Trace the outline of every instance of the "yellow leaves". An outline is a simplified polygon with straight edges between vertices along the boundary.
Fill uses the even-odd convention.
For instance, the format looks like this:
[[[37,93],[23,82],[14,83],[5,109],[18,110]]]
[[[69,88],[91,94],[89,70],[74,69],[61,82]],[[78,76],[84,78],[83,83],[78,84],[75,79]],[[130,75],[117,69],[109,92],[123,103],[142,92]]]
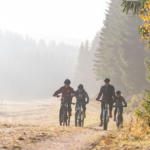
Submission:
[[[139,26],[139,29],[142,41],[143,40],[150,41],[150,0],[147,0],[144,5],[144,8],[142,8],[140,14],[137,15],[145,22],[143,24]]]
[[[101,140],[100,143],[104,145],[105,144],[105,140]]]

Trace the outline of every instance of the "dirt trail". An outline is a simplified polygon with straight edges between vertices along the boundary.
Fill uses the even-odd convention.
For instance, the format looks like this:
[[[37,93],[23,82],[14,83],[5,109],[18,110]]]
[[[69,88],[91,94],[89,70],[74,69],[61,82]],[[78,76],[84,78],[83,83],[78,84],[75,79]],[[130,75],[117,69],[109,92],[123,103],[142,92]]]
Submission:
[[[25,150],[88,150],[92,149],[93,145],[98,142],[101,136],[108,134],[106,133],[110,131],[105,132],[97,127],[98,128],[86,128],[80,129],[75,133],[67,135],[68,136],[63,135],[59,137],[53,138],[49,140],[44,141],[35,145],[31,147],[25,148]]]

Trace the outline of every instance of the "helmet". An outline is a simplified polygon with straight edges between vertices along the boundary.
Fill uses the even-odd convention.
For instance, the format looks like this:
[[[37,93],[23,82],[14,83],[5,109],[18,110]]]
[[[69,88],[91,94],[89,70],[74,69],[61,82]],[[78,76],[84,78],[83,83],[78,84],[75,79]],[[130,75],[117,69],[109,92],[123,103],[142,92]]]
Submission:
[[[79,84],[78,89],[83,89],[84,88],[83,84]]]
[[[106,83],[110,82],[110,80],[111,79],[107,78],[103,81]]]
[[[68,79],[67,78],[64,82],[64,84],[69,85],[71,84],[71,81]]]
[[[116,93],[118,95],[122,94],[120,93],[122,92],[118,90]]]

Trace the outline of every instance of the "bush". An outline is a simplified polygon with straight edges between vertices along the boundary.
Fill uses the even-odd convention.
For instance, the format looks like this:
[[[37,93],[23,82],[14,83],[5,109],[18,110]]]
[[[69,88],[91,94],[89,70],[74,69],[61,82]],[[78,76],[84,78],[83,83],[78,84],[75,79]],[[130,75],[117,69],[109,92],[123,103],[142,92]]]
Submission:
[[[141,107],[135,110],[135,113],[137,116],[138,117],[145,121],[147,125],[148,124],[150,127],[150,90],[146,90],[146,94],[144,99],[141,104]]]

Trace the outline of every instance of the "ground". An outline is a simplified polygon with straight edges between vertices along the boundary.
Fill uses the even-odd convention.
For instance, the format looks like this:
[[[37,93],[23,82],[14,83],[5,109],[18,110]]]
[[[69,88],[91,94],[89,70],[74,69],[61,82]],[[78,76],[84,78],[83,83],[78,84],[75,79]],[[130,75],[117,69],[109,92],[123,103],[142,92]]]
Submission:
[[[98,127],[99,123],[100,103],[92,101],[88,106],[87,111],[87,117],[85,123],[85,128],[78,128],[74,127],[74,117],[72,118],[70,127],[60,127],[58,124],[58,116],[60,101],[56,99],[52,100],[32,101],[24,103],[17,102],[13,103],[4,103],[1,107],[0,122],[1,120],[0,127],[0,150],[52,150],[104,150],[102,149],[109,150],[109,149],[116,150],[126,150],[143,149],[147,150],[150,146],[150,142],[148,143],[150,136],[144,136],[148,139],[141,140],[143,138],[135,140],[140,137],[135,135],[135,139],[126,138],[124,136],[128,134],[126,128],[122,130],[117,130],[114,122],[110,119],[109,126],[109,131],[103,131],[102,128]],[[73,109],[73,116],[74,116],[74,107]]]

